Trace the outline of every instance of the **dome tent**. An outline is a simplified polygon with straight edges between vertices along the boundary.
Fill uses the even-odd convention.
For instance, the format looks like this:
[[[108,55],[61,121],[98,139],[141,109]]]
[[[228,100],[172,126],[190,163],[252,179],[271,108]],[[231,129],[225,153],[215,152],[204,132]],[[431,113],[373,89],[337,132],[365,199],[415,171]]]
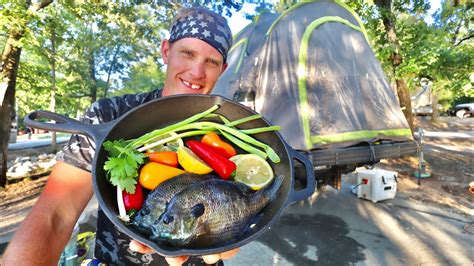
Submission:
[[[263,13],[236,36],[228,57],[229,66],[217,82],[213,93],[232,99],[240,91],[252,91],[255,95],[254,109],[275,125],[282,126],[280,132],[288,144],[296,150],[307,152],[318,150],[352,147],[361,143],[370,143],[376,145],[382,143],[413,143],[411,130],[399,106],[399,102],[369,44],[365,30],[359,18],[349,7],[338,1],[308,1],[297,4],[281,14]]]

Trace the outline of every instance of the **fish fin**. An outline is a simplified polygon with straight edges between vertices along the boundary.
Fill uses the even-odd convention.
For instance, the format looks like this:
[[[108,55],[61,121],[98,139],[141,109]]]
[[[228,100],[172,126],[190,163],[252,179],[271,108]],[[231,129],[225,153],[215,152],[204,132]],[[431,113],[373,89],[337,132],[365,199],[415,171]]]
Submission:
[[[280,175],[276,177],[272,185],[264,189],[264,194],[270,201],[274,200],[276,196],[278,191],[282,184],[285,177],[284,175]]]
[[[230,181],[241,190],[243,194],[249,196],[253,194],[254,192],[251,188],[244,184],[239,182],[234,181]]]
[[[197,203],[199,204],[194,205],[191,210],[191,214],[196,218],[197,218],[203,215],[205,211],[205,208],[203,204],[201,203]]]

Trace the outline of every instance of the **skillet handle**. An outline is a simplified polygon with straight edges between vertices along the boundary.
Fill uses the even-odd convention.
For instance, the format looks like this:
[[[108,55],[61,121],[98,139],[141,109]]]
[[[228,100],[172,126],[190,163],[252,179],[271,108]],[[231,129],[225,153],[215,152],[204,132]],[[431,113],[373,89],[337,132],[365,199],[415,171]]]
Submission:
[[[295,159],[299,161],[304,165],[306,174],[306,188],[301,190],[297,191],[292,187],[290,189],[290,193],[288,199],[286,203],[287,206],[291,204],[308,198],[314,193],[315,189],[315,184],[316,182],[312,162],[306,157],[300,153],[289,147],[288,149],[291,160]],[[294,176],[291,178],[295,178]]]
[[[51,112],[42,110],[30,112],[24,119],[24,124],[30,127],[52,131],[69,133],[85,135],[93,139],[97,143],[102,140],[112,127],[114,123],[105,123],[98,125],[88,124],[77,121],[66,116]],[[57,123],[43,122],[37,120],[41,118],[49,119]]]

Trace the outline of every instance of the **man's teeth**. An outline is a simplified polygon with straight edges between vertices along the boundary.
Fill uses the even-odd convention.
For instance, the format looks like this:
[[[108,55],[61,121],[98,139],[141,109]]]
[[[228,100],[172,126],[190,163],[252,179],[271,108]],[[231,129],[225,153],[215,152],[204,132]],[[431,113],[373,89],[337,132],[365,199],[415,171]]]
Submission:
[[[187,86],[192,88],[193,89],[199,89],[202,87],[199,85],[192,84],[188,82],[183,80],[183,83]]]

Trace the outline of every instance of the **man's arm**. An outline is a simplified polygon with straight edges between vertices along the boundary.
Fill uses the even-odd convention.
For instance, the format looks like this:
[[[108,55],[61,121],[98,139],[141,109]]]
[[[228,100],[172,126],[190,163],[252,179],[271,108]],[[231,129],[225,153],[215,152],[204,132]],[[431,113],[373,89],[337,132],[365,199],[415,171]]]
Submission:
[[[2,259],[2,265],[56,265],[62,251],[69,239],[76,222],[93,194],[91,173],[62,162],[58,162],[53,169],[52,172],[42,193],[30,212],[16,232],[5,252]]]

